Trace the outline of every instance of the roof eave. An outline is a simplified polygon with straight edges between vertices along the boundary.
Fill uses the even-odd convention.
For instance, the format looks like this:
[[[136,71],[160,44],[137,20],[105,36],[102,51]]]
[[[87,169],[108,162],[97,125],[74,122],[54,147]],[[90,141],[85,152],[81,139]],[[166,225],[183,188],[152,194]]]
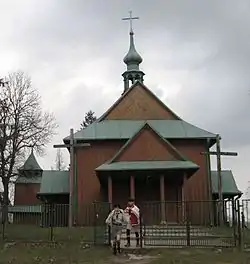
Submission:
[[[42,192],[38,192],[36,195],[36,196],[38,199],[43,196],[47,196],[60,195],[69,195],[69,192],[64,192],[52,193],[46,192],[48,193]]]
[[[169,137],[164,139],[171,140],[187,140],[185,139],[194,140],[205,140],[210,139],[212,140],[210,148],[211,147],[217,142],[215,142],[215,138],[212,136],[210,137]],[[103,138],[90,138],[84,137],[86,138],[75,138],[76,141],[99,141],[116,140],[127,140],[131,138],[132,137],[121,137]],[[66,144],[70,142],[68,141],[63,142]]]

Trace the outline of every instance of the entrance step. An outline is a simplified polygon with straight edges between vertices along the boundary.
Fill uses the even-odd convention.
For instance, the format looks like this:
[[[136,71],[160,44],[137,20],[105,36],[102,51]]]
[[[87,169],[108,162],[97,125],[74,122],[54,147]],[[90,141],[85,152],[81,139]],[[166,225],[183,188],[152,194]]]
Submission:
[[[157,236],[166,237],[174,237],[179,236],[177,237],[187,236],[187,227],[185,226],[177,226],[174,225],[170,226],[145,226],[142,228],[142,232],[143,236],[148,237],[159,237]],[[214,234],[212,229],[204,227],[196,226],[190,226],[190,230],[189,232],[191,237],[198,236],[216,236],[216,234]],[[126,230],[123,230],[122,235],[122,237],[126,235]],[[134,236],[134,232],[131,232],[131,236]]]
[[[168,225],[166,226],[144,226],[142,229],[143,248],[164,247],[168,247],[172,248],[181,247],[187,247],[187,230],[185,225]],[[231,247],[235,245],[233,237],[229,232],[227,236],[223,238],[216,232],[214,232],[213,228],[198,226],[190,226],[190,245],[197,247],[214,247],[218,246]],[[131,248],[136,248],[136,240],[135,233],[132,231],[130,236],[131,242]],[[122,230],[121,242],[121,246],[125,248],[126,240],[126,229]]]

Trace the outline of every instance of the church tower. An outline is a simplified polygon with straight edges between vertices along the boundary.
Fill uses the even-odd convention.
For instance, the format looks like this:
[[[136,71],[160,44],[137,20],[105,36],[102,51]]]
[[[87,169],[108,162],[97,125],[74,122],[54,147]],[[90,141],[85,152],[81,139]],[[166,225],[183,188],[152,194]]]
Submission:
[[[134,34],[132,26],[132,20],[135,19],[139,19],[139,17],[132,17],[132,13],[130,10],[130,17],[126,18],[123,18],[123,20],[130,20],[130,34],[129,32],[130,38],[130,43],[129,50],[126,56],[125,56],[123,60],[126,65],[127,65],[127,69],[122,75],[124,79],[124,92],[133,84],[137,81],[139,81],[143,84],[143,77],[145,74],[139,69],[139,65],[141,64],[143,60],[142,58],[136,50],[134,42]]]
[[[25,162],[23,166],[19,168],[19,174],[25,177],[30,178],[37,177],[41,177],[43,172],[42,168],[40,166],[37,161],[33,152],[33,150],[32,150],[30,155],[26,161]]]

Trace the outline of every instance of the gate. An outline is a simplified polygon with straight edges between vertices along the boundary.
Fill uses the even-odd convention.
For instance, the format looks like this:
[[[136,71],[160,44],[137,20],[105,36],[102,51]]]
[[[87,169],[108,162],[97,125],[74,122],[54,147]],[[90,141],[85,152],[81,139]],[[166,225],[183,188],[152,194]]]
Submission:
[[[241,220],[239,224],[239,233],[241,234],[240,239],[240,246],[245,247],[250,247],[250,199],[243,199],[241,203],[240,213],[239,213]]]
[[[107,202],[95,202],[93,203],[94,209],[94,244],[98,245],[102,245],[106,244],[109,245],[110,243],[110,231],[106,224],[105,225],[105,220],[110,212],[110,204]]]
[[[224,218],[222,224],[218,225],[216,217],[216,208],[218,208],[218,201],[187,201],[183,202],[177,201],[153,202],[144,202],[141,207],[142,220],[141,224],[143,231],[143,242],[144,246],[156,246],[183,247],[187,246],[202,247],[231,247],[236,246],[237,237],[237,222],[236,205],[235,201],[230,200],[223,203]],[[232,218],[229,225],[228,218],[230,217]]]

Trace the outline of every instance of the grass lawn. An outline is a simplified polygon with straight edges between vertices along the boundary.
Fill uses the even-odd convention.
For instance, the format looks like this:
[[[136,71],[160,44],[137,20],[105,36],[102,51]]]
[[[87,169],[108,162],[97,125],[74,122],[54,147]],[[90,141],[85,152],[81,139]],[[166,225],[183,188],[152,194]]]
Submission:
[[[85,248],[85,244],[77,243],[18,243],[14,245],[6,244],[10,247],[3,246],[1,247],[0,256],[0,263],[26,264],[43,263],[49,264],[56,263],[54,264],[82,263],[109,263],[108,259],[110,258],[111,254],[110,250],[106,247],[98,248]]]
[[[196,264],[200,263],[205,264],[245,264],[250,263],[250,253],[241,253],[236,250],[221,250],[223,251],[205,249],[201,250],[197,249],[177,249],[145,250],[134,252],[130,251],[126,252],[119,256],[113,256],[109,248],[105,247],[88,247],[83,243],[18,243],[11,245],[9,244],[1,245],[0,252],[0,263],[32,264],[37,263],[56,264],[81,263],[120,264],[124,263],[133,264],[179,264]]]

